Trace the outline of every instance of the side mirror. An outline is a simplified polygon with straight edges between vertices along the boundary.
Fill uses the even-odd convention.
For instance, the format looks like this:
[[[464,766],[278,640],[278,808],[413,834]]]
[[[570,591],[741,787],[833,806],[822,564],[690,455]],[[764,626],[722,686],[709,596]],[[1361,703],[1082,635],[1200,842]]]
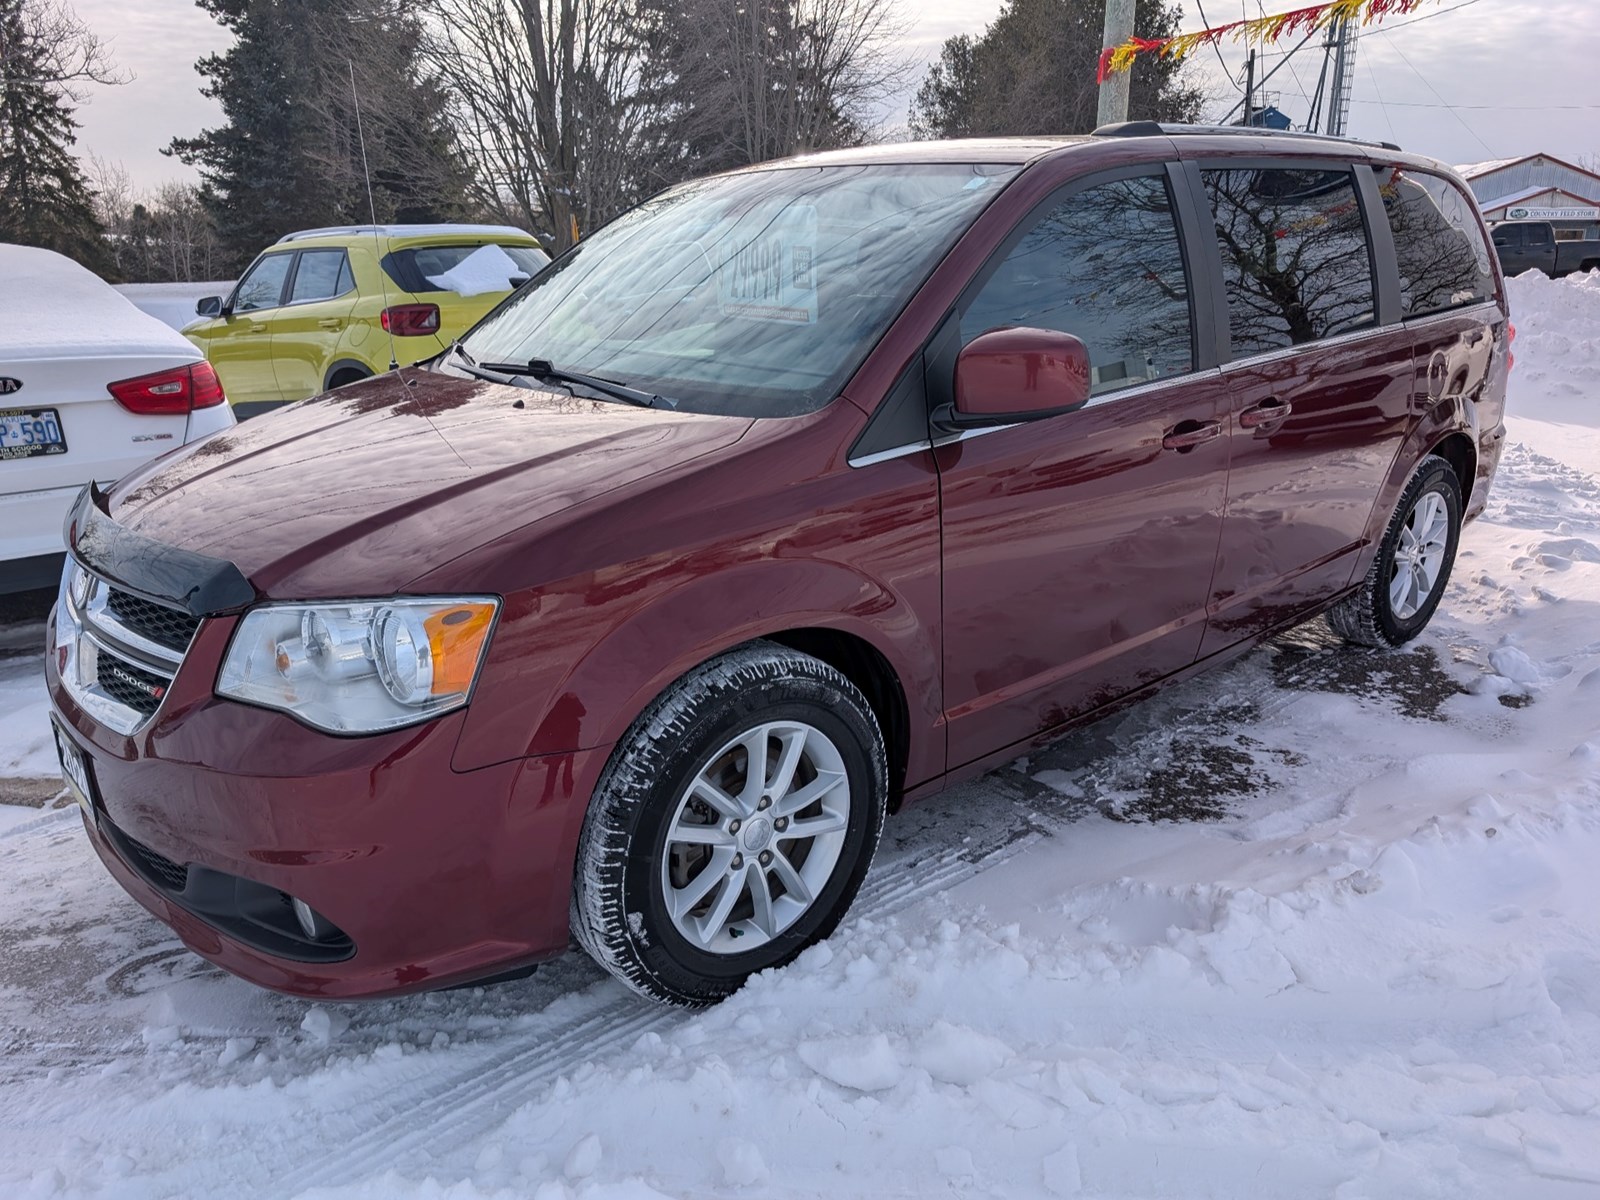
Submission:
[[[215,317],[221,315],[223,305],[222,298],[218,296],[208,296],[199,300],[196,305],[196,314],[201,317]]]
[[[1090,358],[1084,342],[1071,334],[1039,328],[1013,327],[991,330],[980,335],[960,351],[955,367],[953,404],[946,405],[935,418],[939,424],[962,430],[1013,424],[1069,412],[1086,404],[1090,394]]]

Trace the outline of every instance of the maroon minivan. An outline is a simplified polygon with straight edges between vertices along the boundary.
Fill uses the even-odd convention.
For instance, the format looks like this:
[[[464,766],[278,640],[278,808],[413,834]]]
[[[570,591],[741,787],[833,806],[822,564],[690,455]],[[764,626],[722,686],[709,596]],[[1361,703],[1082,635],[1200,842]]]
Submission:
[[[1353,642],[1395,646],[1418,634],[1442,597],[1463,521],[1482,511],[1499,455],[1510,336],[1503,287],[1472,197],[1449,168],[1392,147],[1296,135],[1134,123],[1084,137],[903,144],[811,156],[688,183],[651,199],[556,260],[439,359],[310,400],[183,448],[75,506],[47,673],[61,755],[97,850],[116,879],[202,956],[257,983],[297,994],[349,998],[433,988],[499,975],[565,952],[571,936],[637,991],[678,1004],[713,1002],[831,932],[863,880],[885,815],[1321,611]]]

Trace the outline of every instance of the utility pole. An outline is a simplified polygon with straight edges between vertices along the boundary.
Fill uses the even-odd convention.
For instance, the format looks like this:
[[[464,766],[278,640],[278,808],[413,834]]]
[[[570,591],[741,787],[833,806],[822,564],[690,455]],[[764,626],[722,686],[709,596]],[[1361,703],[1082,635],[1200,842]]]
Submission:
[[[1103,125],[1126,121],[1128,117],[1131,72],[1120,72],[1110,75],[1099,87],[1097,125]],[[1122,44],[1133,34],[1135,0],[1105,0],[1105,14],[1103,46],[1110,47]]]
[[[1255,77],[1255,64],[1256,52],[1252,48],[1247,55],[1247,76],[1244,100],[1244,114],[1243,125],[1248,127],[1253,125],[1253,118],[1255,111],[1254,97]]]

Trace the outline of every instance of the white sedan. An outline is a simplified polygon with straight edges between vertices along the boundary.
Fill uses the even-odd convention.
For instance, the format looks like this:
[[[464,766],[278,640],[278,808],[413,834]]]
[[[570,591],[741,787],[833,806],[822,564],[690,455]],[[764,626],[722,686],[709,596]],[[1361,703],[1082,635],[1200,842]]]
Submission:
[[[81,488],[92,480],[105,486],[157,455],[236,423],[212,367],[186,338],[138,308],[90,271],[52,251],[0,243],[0,594],[55,585],[61,573],[64,517]]]

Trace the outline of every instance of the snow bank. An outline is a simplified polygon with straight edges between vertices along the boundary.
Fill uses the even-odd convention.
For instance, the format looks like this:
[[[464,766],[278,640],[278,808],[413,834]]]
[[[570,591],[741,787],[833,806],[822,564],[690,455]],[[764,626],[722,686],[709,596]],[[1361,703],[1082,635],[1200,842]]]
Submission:
[[[0,243],[0,359],[9,361],[123,353],[174,352],[197,358],[194,346],[172,329],[144,313],[97,276],[66,257],[47,250]]]
[[[1531,270],[1506,281],[1516,333],[1508,423],[1517,440],[1537,443],[1544,452],[1589,472],[1600,472],[1600,297],[1600,270],[1556,280]]]
[[[498,245],[491,243],[479,247],[449,270],[438,275],[429,276],[428,280],[442,289],[455,292],[464,297],[512,290],[512,277],[525,277],[527,272]]]
[[[180,330],[199,319],[195,310],[198,301],[208,296],[226,297],[232,290],[234,283],[227,281],[207,282],[149,283],[116,285],[116,290],[142,311],[174,329]]]

